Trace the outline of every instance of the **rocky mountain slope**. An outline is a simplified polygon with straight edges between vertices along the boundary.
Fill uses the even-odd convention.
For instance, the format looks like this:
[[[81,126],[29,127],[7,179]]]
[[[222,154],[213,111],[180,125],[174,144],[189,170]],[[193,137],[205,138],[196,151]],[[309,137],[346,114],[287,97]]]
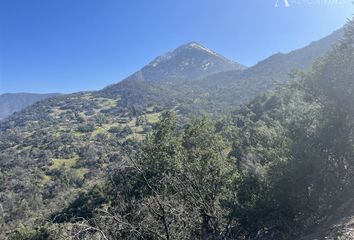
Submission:
[[[191,81],[205,77],[212,74],[231,70],[238,71],[246,69],[246,67],[241,64],[234,62],[195,42],[191,42],[183,45],[173,51],[157,57],[146,66],[142,68],[142,69],[126,79],[126,81],[136,80],[147,81],[173,82],[178,81]]]

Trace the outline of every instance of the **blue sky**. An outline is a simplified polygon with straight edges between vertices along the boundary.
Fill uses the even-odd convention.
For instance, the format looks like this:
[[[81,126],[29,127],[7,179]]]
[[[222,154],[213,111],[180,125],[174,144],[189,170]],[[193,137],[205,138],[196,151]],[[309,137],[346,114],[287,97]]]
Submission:
[[[304,46],[311,42],[327,35],[341,27],[354,12],[352,1],[338,0],[336,5],[333,0],[289,0],[290,7],[284,9],[283,0],[279,0],[280,8],[274,7],[276,0],[0,0],[0,93],[9,92],[72,92],[86,90],[96,90],[120,80],[139,69],[157,56],[187,42],[196,41],[231,59],[249,66],[277,52],[287,52]]]

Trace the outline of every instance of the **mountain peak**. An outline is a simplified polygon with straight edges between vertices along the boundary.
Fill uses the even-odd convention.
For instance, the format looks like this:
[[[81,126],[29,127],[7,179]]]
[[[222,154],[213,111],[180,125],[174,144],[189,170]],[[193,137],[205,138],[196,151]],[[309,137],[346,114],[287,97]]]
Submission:
[[[196,50],[203,51],[207,53],[216,56],[221,57],[223,57],[210,49],[197,42],[193,41],[191,42],[190,42],[181,46],[174,51],[176,51],[189,49],[190,51],[191,49]]]
[[[195,41],[190,41],[192,42],[189,42],[180,46],[179,48],[204,48],[206,47],[202,46],[203,45]]]
[[[212,74],[225,71],[234,70],[242,70],[246,68],[242,65],[232,61],[220,55],[198,43],[194,41],[180,46],[171,52],[169,52],[156,58],[139,71],[127,79],[128,80],[136,79],[134,80],[155,81],[174,81],[178,80],[182,81],[189,80],[195,80],[206,76]]]

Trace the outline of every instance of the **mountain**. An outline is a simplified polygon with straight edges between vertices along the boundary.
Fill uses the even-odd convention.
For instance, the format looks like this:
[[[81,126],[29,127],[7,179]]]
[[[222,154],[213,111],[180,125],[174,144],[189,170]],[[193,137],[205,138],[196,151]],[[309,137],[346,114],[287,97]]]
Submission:
[[[340,37],[340,32],[289,54],[278,54],[249,68],[229,60],[197,43],[188,43],[167,54],[157,58],[139,71],[122,81],[98,91],[77,93],[57,96],[40,101],[8,117],[0,122],[0,237],[7,231],[15,229],[19,224],[32,225],[36,220],[49,217],[52,213],[66,207],[77,195],[79,191],[87,191],[93,185],[104,181],[108,173],[125,162],[125,148],[134,149],[138,148],[140,141],[145,138],[165,110],[175,111],[183,120],[199,114],[207,114],[216,117],[226,114],[260,93],[272,89],[279,80],[285,81],[289,79],[287,75],[294,66],[305,70],[315,58],[322,56],[331,49],[330,43],[336,42]]]
[[[303,48],[295,50],[289,53],[277,53],[251,67],[247,68],[239,64],[226,59],[218,54],[194,42],[183,45],[172,52],[158,57],[152,62],[121,82],[107,87],[99,92],[105,97],[126,96],[121,99],[128,105],[145,106],[158,103],[169,107],[176,105],[181,112],[186,115],[204,114],[213,115],[225,114],[241,103],[250,100],[262,92],[272,89],[279,83],[290,79],[289,74],[295,69],[307,71],[316,59],[324,56],[343,35],[344,27],[323,38],[310,44]],[[215,67],[204,69],[206,65]],[[176,104],[182,102],[184,104]]]
[[[189,84],[189,88],[193,88],[195,92],[204,92],[204,104],[199,107],[205,109],[212,103],[218,103],[217,109],[222,109],[228,112],[236,105],[236,106],[255,97],[262,92],[267,91],[273,88],[278,84],[290,80],[290,73],[294,70],[306,71],[310,69],[312,64],[317,59],[325,56],[331,50],[333,45],[339,42],[344,33],[344,28],[342,28],[317,41],[313,42],[307,46],[287,53],[278,53],[273,55],[242,71],[234,70],[226,71],[210,75],[204,78],[195,81]]]
[[[226,71],[243,71],[247,68],[240,64],[227,59],[219,54],[195,42],[191,42],[180,46],[173,51],[156,58],[140,70],[118,83],[107,87],[96,93],[104,98],[115,98],[120,95],[120,105],[130,109],[133,106],[135,110],[142,112],[150,105],[162,108],[172,108],[178,105],[182,108],[190,103],[194,103],[196,99],[204,99],[205,91],[197,87],[193,87],[192,82],[196,82],[201,79],[209,75]],[[182,112],[194,112],[193,107],[188,107]],[[204,113],[203,109],[199,112]],[[187,103],[181,105],[181,102]]]
[[[43,94],[21,93],[6,93],[0,95],[0,120],[7,117],[15,112],[18,112],[27,107],[41,100],[43,100],[52,97],[54,97],[60,95],[56,93],[47,94]]]
[[[211,74],[232,70],[239,71],[247,68],[241,64],[231,61],[196,42],[190,42],[192,43],[185,44],[179,47],[172,52],[170,52],[158,57],[152,61],[146,66],[142,68],[142,69],[126,79],[126,81],[134,80],[153,81],[161,81],[165,82],[174,81],[181,81],[186,80],[190,81],[202,78]]]

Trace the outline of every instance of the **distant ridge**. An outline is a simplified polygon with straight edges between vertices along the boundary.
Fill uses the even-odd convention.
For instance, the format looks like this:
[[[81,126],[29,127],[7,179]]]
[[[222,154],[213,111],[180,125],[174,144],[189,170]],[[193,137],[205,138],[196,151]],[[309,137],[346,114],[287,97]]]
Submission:
[[[15,112],[21,111],[23,109],[41,100],[42,100],[60,95],[59,93],[40,94],[28,93],[6,93],[0,95],[0,120],[5,118],[9,116]]]

